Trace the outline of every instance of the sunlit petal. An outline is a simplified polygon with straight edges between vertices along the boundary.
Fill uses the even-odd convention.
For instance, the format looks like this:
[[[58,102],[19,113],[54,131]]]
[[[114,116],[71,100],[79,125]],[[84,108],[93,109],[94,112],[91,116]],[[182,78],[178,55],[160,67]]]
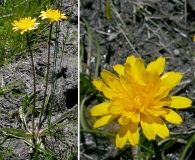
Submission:
[[[130,123],[129,125],[128,140],[132,145],[133,146],[137,145],[139,141],[139,136],[138,127],[138,123]]]
[[[161,115],[164,119],[171,123],[179,124],[182,123],[182,119],[179,114],[178,114],[174,111],[170,109],[166,108],[163,109],[168,112],[166,113],[168,114],[166,114]]]
[[[141,126],[143,130],[144,135],[146,136],[148,140],[155,140],[156,136],[156,133],[154,131],[153,122],[152,118],[144,114],[141,114]]]
[[[97,128],[105,125],[116,117],[115,115],[106,115],[104,116],[103,116],[97,120],[94,124],[94,128]]]
[[[91,115],[94,116],[100,116],[106,114],[110,113],[109,112],[110,102],[104,102],[94,107],[90,110]]]
[[[170,97],[172,101],[171,102],[170,107],[175,108],[182,109],[183,108],[187,108],[191,106],[192,102],[191,100],[185,97],[177,96],[174,96]]]
[[[148,65],[146,69],[146,70],[150,72],[154,72],[158,74],[158,75],[162,74],[163,70],[164,72],[165,64],[165,58],[161,57],[160,56],[157,60],[150,63]]]
[[[183,76],[181,73],[177,72],[168,72],[164,74],[163,74],[160,79],[162,80],[161,85],[162,86],[171,86],[172,88],[176,86],[181,80]]]
[[[132,56],[127,57],[126,62],[126,64],[129,64],[130,66],[134,66],[135,62],[136,62],[136,58],[132,55]]]
[[[118,64],[114,66],[113,65],[113,69],[120,75],[124,75],[124,66],[119,64]]]
[[[152,118],[153,122],[153,129],[155,133],[156,134],[160,137],[163,138],[163,139],[168,137],[169,135],[169,131],[166,125],[161,118],[153,116]]]
[[[123,148],[123,147],[127,141],[128,137],[128,132],[129,126],[127,125],[123,126],[122,125],[116,137],[116,147],[119,148]]]
[[[121,88],[120,81],[119,83],[119,78],[117,76],[106,70],[104,70],[101,72],[101,76],[104,82],[114,91],[119,91]],[[111,84],[113,85],[110,85]]]
[[[94,79],[92,82],[99,91],[102,91],[102,87],[105,85],[102,80],[100,80]]]

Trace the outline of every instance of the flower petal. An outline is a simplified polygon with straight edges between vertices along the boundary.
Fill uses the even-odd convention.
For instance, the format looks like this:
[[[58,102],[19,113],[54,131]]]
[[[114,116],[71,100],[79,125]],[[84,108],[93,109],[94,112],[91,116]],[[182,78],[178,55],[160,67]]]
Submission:
[[[134,55],[127,57],[126,62],[126,64],[128,64],[132,67],[133,67],[136,61],[136,59]]]
[[[98,105],[97,105],[90,110],[91,115],[94,116],[100,116],[106,114],[110,113],[109,112],[110,102],[104,102],[102,103]]]
[[[132,121],[129,125],[128,138],[129,141],[132,146],[134,146],[138,144],[139,140],[139,134],[138,127],[138,123],[132,123]]]
[[[143,61],[139,58],[138,57],[135,63],[135,67],[134,70],[135,76],[137,79],[142,80],[142,78],[145,72],[145,67]]]
[[[164,72],[165,64],[165,58],[161,57],[160,56],[157,60],[150,63],[148,65],[146,69],[148,71],[154,73],[154,72],[158,74],[158,75],[162,74],[163,70]]]
[[[156,134],[160,137],[164,139],[165,138],[169,136],[169,131],[166,125],[162,119],[158,117],[153,116],[152,118],[153,122],[153,129]]]
[[[117,94],[118,93],[114,93],[113,90],[112,90],[105,85],[102,87],[102,91],[104,95],[104,96],[110,99],[116,96]]]
[[[128,136],[128,132],[129,126],[127,125],[123,126],[121,126],[121,127],[118,133],[117,132],[116,141],[116,147],[119,148],[123,148],[123,147],[127,141]]]
[[[105,125],[115,118],[117,117],[114,115],[106,115],[104,116],[103,116],[100,118],[95,122],[93,127],[96,128],[100,127]]]
[[[173,96],[171,97],[170,97],[172,101],[171,100],[171,104],[170,107],[175,108],[182,109],[183,108],[187,108],[191,106],[192,102],[191,100],[185,97],[177,96]]]
[[[174,111],[170,109],[166,108],[163,109],[168,113],[166,114],[161,115],[161,117],[162,117],[166,120],[171,123],[178,124],[180,124],[182,121],[182,119],[179,114],[178,114]]]
[[[109,110],[111,114],[118,114],[126,116],[128,119],[129,117],[131,118],[133,117],[129,116],[130,113],[129,112],[133,111],[132,106],[133,108],[132,104],[133,105],[129,99],[129,97],[125,97],[124,95],[123,98],[120,92],[117,96],[112,99],[111,99],[110,103],[111,101],[111,105]]]
[[[102,86],[105,85],[102,80],[94,79],[92,82],[98,90],[102,91]]]
[[[101,72],[101,76],[103,80],[112,90],[116,91],[120,90],[121,86],[119,80],[119,78],[110,72],[106,70],[104,70]]]
[[[137,123],[141,122],[140,121],[140,112],[139,112],[135,110],[136,111],[124,112],[125,116],[132,120],[132,122]]]
[[[118,64],[114,66],[113,65],[113,69],[120,75],[124,75],[124,66],[119,64]]]
[[[154,99],[156,99],[160,100],[168,96],[169,93],[172,89],[172,87],[165,86],[167,87],[159,87],[161,88],[157,90],[154,96]]]
[[[127,125],[129,123],[130,119],[125,116],[122,115],[119,119],[119,121],[118,119],[119,124],[123,125]]]
[[[144,135],[145,135],[148,140],[155,140],[156,134],[153,129],[154,129],[153,125],[153,121],[151,117],[147,115],[143,114],[141,114],[141,126],[143,130]]]
[[[151,108],[151,110],[149,107],[147,111],[149,115],[158,116],[164,115],[167,114],[167,111],[163,109],[165,108],[153,108],[155,107]],[[146,114],[146,113],[145,112],[145,114]]]
[[[176,86],[181,80],[183,76],[181,73],[177,72],[168,72],[164,74],[160,77],[161,81],[162,79],[161,86],[171,86],[172,88]]]

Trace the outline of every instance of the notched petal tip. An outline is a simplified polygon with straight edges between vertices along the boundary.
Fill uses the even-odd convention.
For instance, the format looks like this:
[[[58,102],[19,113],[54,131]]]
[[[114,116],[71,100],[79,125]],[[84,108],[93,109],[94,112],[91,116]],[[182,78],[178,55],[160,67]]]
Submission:
[[[182,119],[179,114],[178,114],[174,111],[170,109],[166,108],[163,109],[168,113],[160,116],[162,117],[167,121],[171,123],[177,124],[181,124],[183,120]]]
[[[119,64],[118,64],[114,66],[113,67],[114,71],[115,71],[120,75],[124,75],[124,66]]]
[[[161,58],[160,56],[157,60],[150,63],[148,65],[146,69],[146,70],[150,72],[154,72],[158,74],[158,75],[162,74],[163,70],[164,72],[165,64],[165,58],[161,56]]]

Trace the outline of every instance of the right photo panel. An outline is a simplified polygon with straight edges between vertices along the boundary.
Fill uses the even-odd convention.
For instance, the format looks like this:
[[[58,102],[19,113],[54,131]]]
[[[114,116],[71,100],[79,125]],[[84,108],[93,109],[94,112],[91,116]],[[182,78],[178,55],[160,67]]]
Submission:
[[[194,148],[195,142],[195,107],[193,102],[195,99],[195,73],[195,16],[194,1],[158,0],[104,0],[96,1],[90,0],[80,1],[80,60],[79,64],[80,72],[80,100],[79,113],[80,121],[79,156],[81,160],[180,160],[192,160],[195,156]]]

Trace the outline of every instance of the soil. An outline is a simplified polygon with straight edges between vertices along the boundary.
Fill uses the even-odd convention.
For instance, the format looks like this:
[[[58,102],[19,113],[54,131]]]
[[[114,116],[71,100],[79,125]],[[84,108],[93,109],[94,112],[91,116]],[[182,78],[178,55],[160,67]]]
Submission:
[[[52,133],[64,136],[66,138],[61,138],[49,136],[44,138],[44,145],[61,159],[77,159],[78,149],[77,150],[78,115],[78,109],[77,105],[78,101],[78,31],[78,3],[76,0],[72,9],[73,0],[63,0],[61,11],[68,17],[68,21],[63,21],[55,24],[60,25],[60,31],[58,32],[59,38],[55,40],[55,34],[54,39],[51,44],[51,55],[50,70],[49,83],[47,95],[50,96],[52,84],[51,81],[51,75],[54,74],[54,77],[56,86],[54,98],[54,105],[52,109],[51,121],[54,121],[64,113],[67,112],[66,118],[60,124],[66,124],[65,127]],[[19,109],[22,105],[25,99],[26,95],[33,95],[33,79],[31,65],[30,54],[26,52],[26,55],[17,59],[17,60],[10,63],[5,67],[1,67],[1,86],[6,92],[0,96],[0,128],[10,128],[23,129],[20,117],[19,116]],[[33,50],[36,74],[37,96],[38,99],[35,107],[40,110],[43,100],[45,84],[45,79],[47,59],[47,40],[44,40],[37,45]],[[0,136],[0,148],[3,152],[3,159],[18,159],[25,160],[30,159],[30,154],[32,151],[24,141],[15,139],[11,139],[8,135],[1,133]],[[57,59],[55,64],[53,62],[54,53],[58,50]],[[31,120],[29,117],[28,124],[31,125]],[[36,117],[34,122],[38,122],[38,117]],[[56,25],[53,25],[53,30],[55,30]],[[46,119],[43,126],[44,128],[46,125]],[[47,29],[44,33],[48,33]],[[30,101],[32,102],[32,97]]]
[[[183,74],[183,78],[180,84],[173,90],[172,94],[181,95],[189,98],[194,101],[195,97],[194,68],[195,70],[195,42],[193,42],[193,37],[195,34],[195,7],[195,1],[191,0],[185,1],[171,0],[166,0],[162,1],[158,0],[134,0],[130,1],[126,0],[100,1],[87,0],[81,3],[81,10],[80,14],[81,20],[80,24],[81,32],[80,39],[84,46],[84,54],[83,64],[88,65],[86,68],[86,74],[90,69],[92,77],[94,76],[95,60],[97,52],[95,45],[92,45],[92,54],[89,60],[87,57],[89,52],[88,32],[83,19],[87,20],[93,35],[96,33],[98,36],[100,44],[101,56],[101,65],[99,69],[100,71],[104,69],[111,71],[113,71],[112,66],[116,64],[124,64],[126,57],[132,54],[143,59],[146,64],[156,59],[157,57],[162,56],[166,58],[166,65],[165,72],[170,71],[180,72]],[[114,145],[114,138],[108,138],[108,137],[96,134],[83,133],[81,132],[80,146],[81,150],[80,155],[82,159],[90,160],[91,159],[121,159],[119,160],[133,159],[129,145],[119,151]],[[183,119],[183,123],[180,125],[168,125],[172,134],[181,134],[182,132],[187,141],[195,130],[195,107],[194,104],[191,108],[178,111]],[[165,156],[166,160],[179,159],[183,145],[173,145],[172,150],[166,151]],[[111,5],[111,17],[109,21],[109,16],[106,17],[105,9],[106,3]],[[116,133],[116,129],[111,124],[103,129],[111,132]],[[91,129],[93,120],[90,118],[89,126]],[[87,110],[94,106],[89,103]],[[94,38],[92,44],[96,44]],[[89,117],[86,113],[86,117],[89,119]]]

